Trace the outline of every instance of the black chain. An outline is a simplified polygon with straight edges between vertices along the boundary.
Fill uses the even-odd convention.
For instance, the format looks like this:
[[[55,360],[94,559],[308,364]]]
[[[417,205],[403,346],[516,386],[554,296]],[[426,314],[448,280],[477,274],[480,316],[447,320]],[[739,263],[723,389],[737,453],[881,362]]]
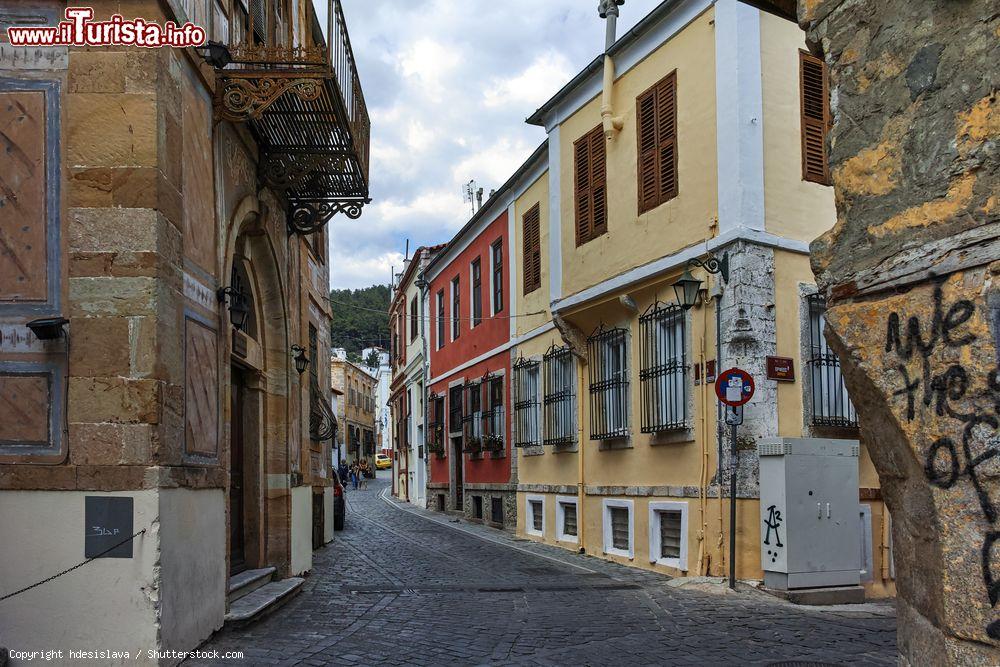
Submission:
[[[146,529],[144,528],[129,537],[94,556],[80,563],[47,578],[19,590],[0,597],[0,602],[18,595],[44,584],[81,567],[119,547],[129,542],[138,536],[145,533]]]

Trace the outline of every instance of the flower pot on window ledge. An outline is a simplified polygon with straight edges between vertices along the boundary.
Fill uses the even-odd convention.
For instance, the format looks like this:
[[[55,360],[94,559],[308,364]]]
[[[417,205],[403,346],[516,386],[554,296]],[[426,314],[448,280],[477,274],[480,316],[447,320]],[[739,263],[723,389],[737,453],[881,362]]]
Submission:
[[[477,453],[481,451],[482,447],[482,443],[481,439],[477,436],[471,436],[466,439],[465,448],[462,450],[466,453]]]
[[[504,441],[501,435],[486,435],[483,439],[482,446],[485,451],[489,451],[494,453],[503,451],[504,447]]]

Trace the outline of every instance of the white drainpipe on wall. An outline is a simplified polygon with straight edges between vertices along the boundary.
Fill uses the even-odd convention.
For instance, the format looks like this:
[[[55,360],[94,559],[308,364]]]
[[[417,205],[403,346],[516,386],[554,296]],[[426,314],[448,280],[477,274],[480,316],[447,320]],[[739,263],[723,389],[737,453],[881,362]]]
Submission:
[[[611,141],[617,133],[622,129],[624,121],[622,116],[615,116],[612,107],[612,91],[615,75],[615,69],[614,62],[609,52],[616,39],[616,23],[619,13],[618,6],[624,4],[624,0],[601,0],[599,4],[599,16],[607,20],[606,29],[606,42],[604,60],[601,114],[604,133],[606,140]]]

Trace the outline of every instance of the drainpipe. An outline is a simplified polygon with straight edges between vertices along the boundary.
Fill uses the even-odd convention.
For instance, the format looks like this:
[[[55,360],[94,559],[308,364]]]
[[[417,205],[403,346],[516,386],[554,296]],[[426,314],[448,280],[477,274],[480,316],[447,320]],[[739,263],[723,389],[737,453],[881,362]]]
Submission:
[[[616,39],[616,22],[619,15],[618,6],[624,4],[624,0],[601,0],[599,6],[599,16],[606,20],[606,35],[605,52],[603,62],[603,81],[601,111],[602,123],[605,137],[607,141],[611,141],[617,133],[623,128],[623,116],[614,116],[612,105],[612,90],[615,74],[614,62],[609,52]]]
[[[429,417],[428,413],[429,405],[427,399],[429,393],[428,382],[429,355],[428,342],[425,327],[425,313],[424,304],[429,286],[424,276],[423,269],[421,269],[414,284],[420,289],[419,310],[419,315],[422,357],[422,390],[420,398],[422,407],[423,421],[423,456],[417,464],[423,468],[425,477],[423,496],[425,508],[427,504],[426,484],[429,479],[427,440],[429,431]]]

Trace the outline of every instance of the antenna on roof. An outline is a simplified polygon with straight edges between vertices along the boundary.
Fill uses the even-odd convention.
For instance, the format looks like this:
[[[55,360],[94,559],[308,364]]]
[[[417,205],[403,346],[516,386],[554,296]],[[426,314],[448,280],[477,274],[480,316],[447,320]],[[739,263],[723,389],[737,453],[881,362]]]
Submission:
[[[404,261],[407,261],[409,258],[409,243],[410,241],[407,237],[405,244],[405,248]]]
[[[482,208],[484,189],[480,187],[476,191],[476,198],[478,210]]]
[[[474,215],[476,211],[475,204],[475,196],[476,184],[474,179],[463,185],[463,201],[470,204],[471,212]]]

